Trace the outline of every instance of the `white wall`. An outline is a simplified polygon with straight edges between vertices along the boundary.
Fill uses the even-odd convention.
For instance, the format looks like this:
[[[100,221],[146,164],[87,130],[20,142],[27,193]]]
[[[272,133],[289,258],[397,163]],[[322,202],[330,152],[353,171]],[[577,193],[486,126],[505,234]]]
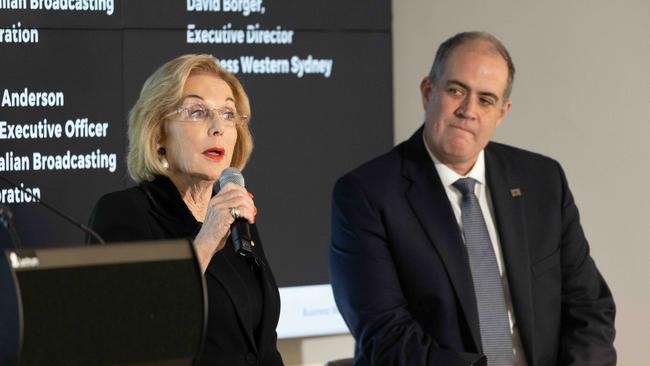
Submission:
[[[551,0],[537,2],[506,0],[393,0],[393,29],[395,124],[395,143],[408,138],[422,123],[423,115],[418,88],[420,80],[429,70],[437,46],[449,36],[464,30],[486,30],[500,38],[509,49],[517,68],[511,112],[495,134],[495,140],[542,153],[560,160],[565,170],[582,216],[582,223],[591,245],[592,255],[613,291],[617,305],[617,346],[620,365],[646,364],[645,355],[649,342],[650,316],[646,315],[650,307],[650,198],[650,74],[650,2],[646,0],[619,2],[604,0],[577,1]],[[353,342],[349,335],[285,341],[279,345],[289,364],[321,364],[327,360],[352,354]]]

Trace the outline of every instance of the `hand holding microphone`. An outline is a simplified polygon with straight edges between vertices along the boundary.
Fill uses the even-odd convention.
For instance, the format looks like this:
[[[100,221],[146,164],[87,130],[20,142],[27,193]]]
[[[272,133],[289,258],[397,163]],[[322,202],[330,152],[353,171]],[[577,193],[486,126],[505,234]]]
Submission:
[[[252,251],[254,244],[251,237],[249,223],[254,223],[257,211],[250,194],[244,187],[244,178],[236,168],[228,168],[223,171],[219,180],[219,191],[210,201],[202,227],[194,241],[196,246],[201,266],[204,272],[214,254],[223,248],[230,232],[236,253],[246,257],[254,255]]]

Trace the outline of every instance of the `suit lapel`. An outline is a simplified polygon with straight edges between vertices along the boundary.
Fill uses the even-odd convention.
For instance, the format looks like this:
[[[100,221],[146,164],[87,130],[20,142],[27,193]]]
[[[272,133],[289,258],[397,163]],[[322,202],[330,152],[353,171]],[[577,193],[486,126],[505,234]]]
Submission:
[[[262,317],[258,332],[257,344],[261,348],[272,343],[270,337],[274,334],[279,314],[280,300],[276,285],[274,279],[263,258],[259,258],[258,261],[260,280],[263,296],[263,304],[264,302]],[[264,352],[264,349],[260,349],[260,352]]]
[[[485,150],[487,183],[490,189],[493,207],[502,250],[518,329],[525,351],[528,364],[532,366],[533,355],[534,351],[533,346],[533,309],[529,250],[527,238],[524,206],[526,195],[525,187],[522,187],[516,173],[509,168],[508,161],[495,150],[494,145],[490,144]]]
[[[435,169],[433,162],[426,151],[422,137],[422,129],[419,129],[404,146],[406,151],[402,173],[411,183],[406,192],[407,199],[417,218],[442,260],[450,279],[468,324],[476,349],[480,350],[481,346],[478,314],[470,269],[466,249],[454,214],[441,181]]]
[[[251,316],[248,296],[244,290],[246,288],[244,283],[239,276],[233,266],[223,254],[217,252],[213,257],[207,269],[207,273],[219,281],[231,298],[237,315],[240,326],[244,331],[253,349],[258,350],[252,333],[247,325],[247,321]]]
[[[254,248],[254,254],[256,255],[255,264],[258,266],[257,271],[263,298],[262,316],[257,333],[257,344],[260,348],[259,352],[264,354],[266,346],[270,344],[274,340],[270,339],[275,333],[280,311],[280,299],[279,294],[275,280],[268,266],[262,244],[256,225],[251,225],[251,233],[256,244]]]

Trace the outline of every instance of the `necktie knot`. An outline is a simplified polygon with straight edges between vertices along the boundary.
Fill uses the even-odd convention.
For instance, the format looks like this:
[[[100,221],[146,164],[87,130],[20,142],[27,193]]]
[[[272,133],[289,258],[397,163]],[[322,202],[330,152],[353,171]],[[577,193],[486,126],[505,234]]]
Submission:
[[[474,188],[477,181],[475,179],[471,178],[460,178],[455,183],[454,181],[453,186],[461,192],[463,196],[467,196],[466,195],[471,193],[472,195],[474,192]]]

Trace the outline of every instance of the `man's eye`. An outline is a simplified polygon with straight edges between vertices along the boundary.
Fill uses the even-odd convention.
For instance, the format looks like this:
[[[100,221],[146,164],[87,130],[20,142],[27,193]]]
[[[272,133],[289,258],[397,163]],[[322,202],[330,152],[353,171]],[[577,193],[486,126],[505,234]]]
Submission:
[[[480,98],[480,104],[486,106],[490,106],[494,104],[494,101],[488,98]]]
[[[449,94],[454,96],[458,96],[462,95],[462,91],[460,89],[451,87],[453,88],[447,88],[448,95]]]

